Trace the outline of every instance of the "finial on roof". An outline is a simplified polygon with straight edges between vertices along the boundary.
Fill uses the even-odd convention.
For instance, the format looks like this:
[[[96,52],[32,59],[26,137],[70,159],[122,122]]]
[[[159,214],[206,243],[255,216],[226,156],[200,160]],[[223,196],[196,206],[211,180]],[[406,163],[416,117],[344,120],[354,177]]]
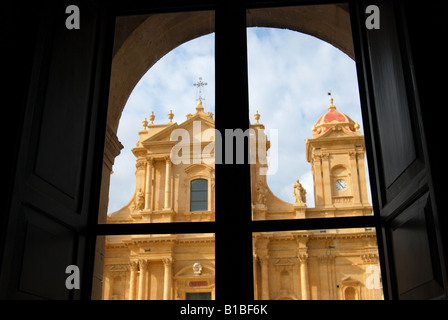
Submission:
[[[332,96],[331,95],[331,91],[329,91],[328,94],[330,97],[329,102],[330,100],[330,106],[329,104],[328,110],[335,109],[336,109],[335,105],[333,103],[334,100]]]
[[[258,113],[258,109],[254,115],[255,121],[256,119],[256,124],[259,124],[260,114]]]
[[[155,118],[154,112],[152,111],[151,110],[151,115],[149,116],[150,124],[153,125],[154,123],[153,122]]]
[[[196,108],[197,112],[201,112],[202,111],[203,113],[204,109],[202,103],[201,99],[200,101],[199,99],[198,104]]]
[[[146,118],[145,116],[144,121],[142,121],[142,126],[143,124],[144,131],[147,131],[148,122]]]
[[[172,118],[173,120],[174,114],[172,112],[172,110],[170,110],[170,112],[168,114],[169,123],[172,123]]]

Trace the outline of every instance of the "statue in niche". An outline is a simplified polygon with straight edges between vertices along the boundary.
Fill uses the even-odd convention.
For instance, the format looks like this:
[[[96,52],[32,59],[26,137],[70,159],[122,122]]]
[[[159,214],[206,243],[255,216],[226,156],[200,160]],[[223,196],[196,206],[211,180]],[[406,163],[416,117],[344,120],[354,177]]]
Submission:
[[[257,204],[267,205],[266,204],[266,194],[265,196],[266,191],[261,180],[259,180],[256,185],[257,199]]]
[[[299,181],[297,178],[295,185],[294,183],[294,188],[295,204],[300,205],[304,205],[306,202],[306,190]]]
[[[135,209],[140,211],[144,209],[144,204],[145,200],[144,198],[144,194],[140,188],[136,196],[136,204]]]

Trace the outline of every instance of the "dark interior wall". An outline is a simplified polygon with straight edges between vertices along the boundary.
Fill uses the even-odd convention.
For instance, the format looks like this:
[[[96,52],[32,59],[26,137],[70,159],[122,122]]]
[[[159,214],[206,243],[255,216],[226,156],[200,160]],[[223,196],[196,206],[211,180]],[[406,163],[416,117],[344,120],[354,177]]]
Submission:
[[[44,7],[36,2],[5,1],[0,12],[0,48],[2,59],[2,109],[2,117],[1,134],[3,138],[2,155],[2,188],[0,204],[0,260],[2,256],[4,230],[7,220],[7,214],[9,208],[16,163],[24,116],[28,90],[33,62],[34,52],[38,27],[41,22],[41,17]]]
[[[417,1],[403,1],[406,24],[409,31],[409,41],[416,78],[415,86],[417,87],[422,116],[426,138],[434,189],[433,191],[436,198],[437,210],[442,229],[448,231],[447,205],[444,199],[446,190],[444,186],[447,175],[447,167],[445,163],[445,141],[446,113],[447,87],[446,83],[447,65],[446,41],[448,34],[448,26],[446,22],[446,15],[448,11],[448,2],[441,0],[427,2]],[[443,239],[445,244],[445,255],[448,242],[447,232],[442,232]]]

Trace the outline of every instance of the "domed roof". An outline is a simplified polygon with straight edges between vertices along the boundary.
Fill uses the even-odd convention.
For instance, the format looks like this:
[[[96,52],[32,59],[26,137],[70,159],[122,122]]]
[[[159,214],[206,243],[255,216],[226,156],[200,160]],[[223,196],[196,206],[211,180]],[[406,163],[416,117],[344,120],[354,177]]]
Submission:
[[[331,96],[330,100],[330,104],[326,113],[319,118],[317,122],[313,125],[312,129],[313,133],[313,138],[320,136],[324,134],[333,127],[333,130],[337,129],[341,129],[347,133],[356,133],[359,129],[359,124],[354,121],[349,117],[347,115],[336,110],[336,107],[333,103],[333,99]]]

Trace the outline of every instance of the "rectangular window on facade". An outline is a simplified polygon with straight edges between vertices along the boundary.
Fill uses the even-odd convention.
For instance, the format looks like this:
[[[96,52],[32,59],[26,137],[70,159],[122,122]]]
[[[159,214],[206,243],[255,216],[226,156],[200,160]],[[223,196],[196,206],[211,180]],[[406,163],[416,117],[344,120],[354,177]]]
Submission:
[[[198,179],[190,181],[190,211],[207,211],[208,203],[208,181],[204,179]]]

